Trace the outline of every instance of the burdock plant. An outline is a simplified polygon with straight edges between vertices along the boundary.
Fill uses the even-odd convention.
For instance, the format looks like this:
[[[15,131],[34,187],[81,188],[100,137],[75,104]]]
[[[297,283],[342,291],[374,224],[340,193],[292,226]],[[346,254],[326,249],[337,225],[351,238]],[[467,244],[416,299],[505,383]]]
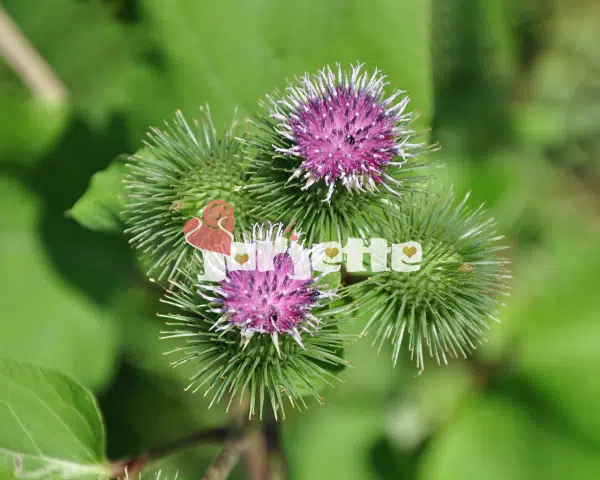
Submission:
[[[164,280],[166,291],[163,301],[170,306],[165,337],[179,340],[173,364],[195,365],[189,389],[211,395],[214,404],[225,398],[227,405],[240,398],[247,415],[261,414],[267,404],[275,418],[283,418],[286,404],[299,409],[307,406],[306,395],[321,399],[321,389],[334,381],[345,366],[345,349],[352,341],[343,328],[347,321],[362,321],[363,336],[370,334],[379,348],[389,348],[395,365],[404,344],[422,372],[427,356],[444,365],[450,357],[464,357],[484,341],[489,325],[496,320],[509,277],[500,234],[482,207],[470,209],[466,197],[456,201],[452,189],[437,187],[428,168],[433,149],[412,126],[417,114],[409,109],[409,96],[402,90],[389,90],[381,71],[368,72],[359,64],[345,71],[340,65],[292,80],[286,91],[265,95],[256,114],[243,124],[235,123],[219,136],[213,126],[208,109],[202,109],[198,121],[187,121],[180,112],[162,129],[152,129],[145,147],[130,158],[125,183],[126,208],[122,216],[131,245],[143,255],[152,276]],[[230,238],[255,243],[286,240],[285,247],[272,254],[272,268],[265,269],[253,263],[255,254],[222,255],[220,278],[208,276],[210,263],[220,254],[199,250],[183,231],[188,222],[200,219],[209,201],[225,201],[235,213],[235,228]],[[334,273],[309,272],[308,278],[296,277],[297,247],[304,245],[326,264],[351,253],[349,248],[328,245],[310,247],[318,242],[346,242],[348,238],[361,239],[368,245],[375,238],[394,244],[417,242],[421,249],[418,263],[412,245],[403,250],[412,267],[399,272],[390,256],[364,275],[355,276],[344,268]],[[218,222],[232,214],[220,212]]]

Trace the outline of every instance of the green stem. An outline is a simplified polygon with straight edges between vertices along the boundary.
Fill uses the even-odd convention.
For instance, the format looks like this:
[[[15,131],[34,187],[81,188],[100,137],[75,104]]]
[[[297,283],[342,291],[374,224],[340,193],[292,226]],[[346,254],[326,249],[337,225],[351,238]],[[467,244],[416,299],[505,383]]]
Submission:
[[[183,438],[152,448],[145,452],[138,454],[133,457],[112,462],[111,466],[112,476],[118,478],[135,478],[148,464],[179,452],[202,444],[213,443],[223,443],[231,434],[233,427],[217,427],[200,431]]]
[[[223,480],[227,478],[238,462],[243,451],[247,448],[249,436],[243,430],[225,442],[223,448],[205,474],[202,478],[202,480]]]

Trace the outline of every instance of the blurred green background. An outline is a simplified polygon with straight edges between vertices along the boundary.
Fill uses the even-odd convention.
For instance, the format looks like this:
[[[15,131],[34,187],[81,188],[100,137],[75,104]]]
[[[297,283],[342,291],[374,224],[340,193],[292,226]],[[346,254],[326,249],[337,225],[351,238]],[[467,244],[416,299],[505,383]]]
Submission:
[[[138,150],[147,127],[171,118],[177,107],[192,116],[200,104],[209,103],[218,127],[226,124],[237,105],[244,116],[255,111],[257,98],[296,75],[333,63],[365,62],[368,68],[381,67],[393,87],[407,90],[421,115],[418,125],[443,145],[436,159],[447,166],[436,173],[462,193],[472,189],[473,205],[485,201],[509,240],[514,266],[513,294],[483,349],[472,359],[454,362],[447,368],[428,367],[420,377],[408,359],[393,370],[387,350],[378,355],[367,339],[346,352],[355,366],[342,373],[345,383],[324,392],[325,405],[290,415],[281,426],[292,479],[596,479],[600,470],[600,210],[600,2],[592,0],[3,0],[0,5],[65,86],[66,100],[50,101],[27,85],[16,70],[0,59],[0,355],[58,369],[80,380],[98,395],[107,424],[109,456],[118,458],[224,421],[222,405],[208,410],[203,396],[184,393],[186,371],[171,370],[163,353],[171,346],[158,339],[161,323],[156,317],[158,292],[143,278],[123,237],[85,230],[66,213],[87,188],[91,177],[119,154]],[[205,446],[157,465],[170,479],[178,471],[181,480],[198,478],[217,450]]]

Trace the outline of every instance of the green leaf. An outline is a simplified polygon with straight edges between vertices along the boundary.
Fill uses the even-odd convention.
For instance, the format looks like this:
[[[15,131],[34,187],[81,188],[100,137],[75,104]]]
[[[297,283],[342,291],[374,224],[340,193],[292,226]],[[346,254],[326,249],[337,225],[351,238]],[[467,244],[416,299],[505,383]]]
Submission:
[[[519,372],[541,393],[550,400],[553,409],[560,414],[561,418],[584,437],[596,443],[600,442],[600,419],[596,414],[600,385],[590,379],[600,377],[600,352],[597,346],[600,339],[600,326],[598,322],[597,275],[600,264],[597,242],[588,245],[571,235],[558,241],[555,234],[553,241],[560,243],[536,261],[537,269],[530,267],[518,281],[521,293],[517,291],[509,303],[505,318],[508,326],[519,330],[516,355]],[[531,287],[527,288],[527,282],[532,283]]]
[[[431,64],[429,51],[430,17],[430,0],[416,0],[412,2],[399,2],[392,0],[365,2],[361,0],[326,2],[311,0],[294,3],[292,13],[288,3],[275,0],[267,0],[259,4],[242,0],[203,3],[192,0],[179,0],[176,8],[168,8],[161,0],[150,0],[140,4],[144,26],[153,34],[168,70],[168,78],[155,74],[153,89],[148,77],[137,94],[142,98],[144,107],[132,112],[130,128],[137,134],[149,124],[156,125],[164,119],[163,105],[168,98],[170,104],[190,114],[200,103],[210,103],[217,128],[230,119],[235,106],[239,106],[244,114],[257,111],[257,99],[275,87],[285,87],[285,79],[308,71],[313,72],[327,64],[365,62],[370,70],[376,66],[382,69],[393,88],[406,90],[412,99],[411,107],[419,109],[422,114],[418,125],[428,125],[432,115],[432,87],[430,77]]]
[[[122,181],[124,176],[126,155],[122,155],[116,158],[108,168],[95,174],[92,178],[89,187],[81,198],[77,201],[68,214],[83,226],[92,230],[106,232],[122,232],[122,226],[120,218],[120,214],[125,204],[123,197],[124,190]]]
[[[64,130],[70,113],[68,106],[44,102],[28,96],[18,95],[11,89],[0,89],[0,102],[2,106],[0,112],[0,162],[26,161],[30,162],[38,158],[37,156],[50,148]]]
[[[420,480],[455,480],[484,478],[488,480],[529,480],[535,478],[543,478],[547,480],[561,480],[565,478],[595,478],[600,464],[596,450],[568,435],[556,425],[549,424],[546,418],[537,418],[535,410],[511,398],[488,396],[484,397],[474,397],[464,407],[456,418],[439,434],[435,437],[421,464]]]
[[[366,451],[382,433],[384,421],[385,409],[378,405],[345,405],[338,402],[327,402],[323,407],[316,409],[308,416],[296,417],[294,422],[286,423],[284,430],[286,449],[289,453],[291,470],[295,479],[338,478],[357,480],[374,480],[378,478],[366,460]]]
[[[396,400],[390,405],[387,425],[388,441],[400,450],[408,452],[415,450],[422,444],[453,416],[458,408],[471,393],[474,382],[470,371],[465,362],[453,362],[446,366],[432,368],[412,381],[405,383]]]
[[[507,5],[507,0],[479,0],[477,29],[478,37],[483,44],[482,58],[483,68],[487,69],[487,74],[498,81],[499,77],[503,80],[511,77],[516,72],[516,57],[515,38],[511,29],[511,20]]]
[[[0,217],[0,281],[2,287],[2,330],[0,334],[0,357],[27,361],[37,365],[57,369],[71,375],[89,387],[99,388],[109,380],[116,360],[117,340],[117,328],[104,312],[58,274],[46,253],[38,233],[38,220],[42,207],[38,199],[15,180],[0,177],[0,209],[3,213]]]
[[[466,478],[485,478],[489,480],[503,480],[509,478],[513,480],[528,480],[532,478],[538,478],[536,474],[534,431],[525,412],[508,404],[488,401],[475,397],[454,421],[441,434],[437,436],[422,462],[422,471],[419,478],[423,480],[456,480]]]
[[[28,475],[37,478],[98,478],[108,476],[105,460],[105,437],[102,419],[93,395],[73,380],[58,372],[11,360],[0,360],[0,460],[13,459],[15,467],[12,474],[0,471],[0,478],[15,478]],[[4,469],[11,462],[3,461]]]

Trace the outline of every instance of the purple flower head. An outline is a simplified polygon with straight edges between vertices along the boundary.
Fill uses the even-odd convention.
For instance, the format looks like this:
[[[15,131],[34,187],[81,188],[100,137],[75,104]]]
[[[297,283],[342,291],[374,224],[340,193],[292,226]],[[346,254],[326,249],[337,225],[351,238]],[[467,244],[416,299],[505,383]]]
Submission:
[[[326,297],[332,297],[334,293],[321,290],[317,284],[318,278],[302,279],[294,279],[294,264],[289,248],[274,257],[272,270],[260,271],[257,261],[253,270],[235,270],[227,272],[227,277],[217,286],[199,285],[200,289],[209,291],[218,298],[204,297],[219,305],[216,311],[222,315],[214,327],[219,330],[239,329],[247,344],[254,334],[269,334],[275,345],[279,349],[278,335],[289,335],[302,347],[301,332],[313,335],[318,329],[321,320],[313,314],[313,310],[320,306],[319,300]],[[264,236],[260,225],[254,225],[252,242],[282,240],[282,224],[278,224],[269,228]]]
[[[293,262],[289,254],[280,254],[274,259],[274,271],[261,272],[257,269],[250,271],[232,271],[226,280],[221,283],[221,287],[224,294],[224,311],[228,314],[230,322],[240,327],[246,334],[255,333],[270,333],[279,332],[295,336],[300,325],[306,321],[311,309],[317,301],[319,296],[318,290],[311,285],[312,281],[290,279],[294,271]]]
[[[303,190],[322,179],[328,187],[326,201],[330,201],[338,182],[351,191],[374,191],[380,184],[391,190],[385,181],[398,182],[386,173],[387,166],[402,166],[408,158],[415,155],[409,150],[417,145],[409,143],[413,131],[406,128],[415,115],[404,111],[409,101],[406,95],[397,101],[404,91],[396,91],[390,97],[384,98],[385,78],[378,69],[369,77],[360,64],[353,67],[350,74],[343,72],[339,63],[336,74],[328,67],[312,77],[307,74],[287,89],[288,95],[278,100],[269,97],[272,107],[271,117],[277,121],[276,132],[290,141],[290,145],[274,146],[279,153],[299,158],[301,163],[289,179],[303,176],[306,181]]]

